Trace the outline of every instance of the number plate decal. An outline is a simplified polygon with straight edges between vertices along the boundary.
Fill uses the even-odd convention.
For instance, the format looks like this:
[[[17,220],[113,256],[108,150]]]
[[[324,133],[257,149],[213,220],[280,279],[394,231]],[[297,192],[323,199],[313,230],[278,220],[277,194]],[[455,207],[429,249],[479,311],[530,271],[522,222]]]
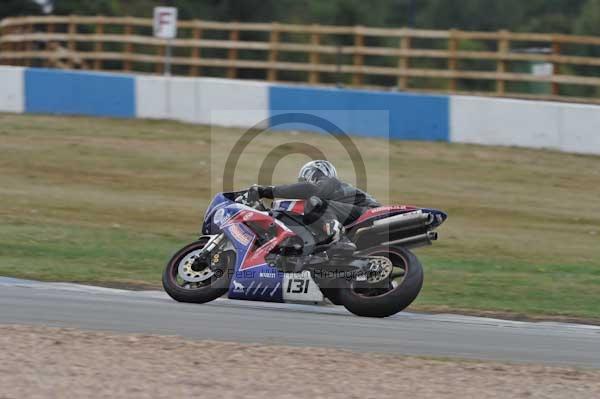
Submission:
[[[319,288],[310,275],[310,271],[304,271],[301,273],[284,273],[283,292],[283,297],[284,301],[295,301],[318,302],[323,301],[323,296]]]

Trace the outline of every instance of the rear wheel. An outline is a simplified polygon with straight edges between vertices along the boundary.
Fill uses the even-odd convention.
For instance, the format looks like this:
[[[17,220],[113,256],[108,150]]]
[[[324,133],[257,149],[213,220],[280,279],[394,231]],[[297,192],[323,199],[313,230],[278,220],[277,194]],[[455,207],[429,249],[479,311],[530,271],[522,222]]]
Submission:
[[[338,291],[339,299],[347,310],[357,315],[367,317],[387,317],[395,314],[406,308],[416,299],[423,285],[423,271],[422,266],[417,257],[409,250],[402,248],[383,248],[370,251],[365,255],[370,256],[387,258],[391,263],[382,258],[389,271],[384,278],[373,277],[366,282],[350,281],[347,288]]]
[[[324,296],[328,299],[335,305],[343,305],[343,304],[340,298],[339,291],[340,293],[340,288],[320,288]]]
[[[164,271],[162,280],[165,291],[174,299],[181,302],[200,303],[209,302],[227,293],[235,261],[235,255],[234,251],[214,252],[203,262],[199,262],[200,255],[208,240],[206,237],[201,239],[186,246],[173,255],[169,261]]]

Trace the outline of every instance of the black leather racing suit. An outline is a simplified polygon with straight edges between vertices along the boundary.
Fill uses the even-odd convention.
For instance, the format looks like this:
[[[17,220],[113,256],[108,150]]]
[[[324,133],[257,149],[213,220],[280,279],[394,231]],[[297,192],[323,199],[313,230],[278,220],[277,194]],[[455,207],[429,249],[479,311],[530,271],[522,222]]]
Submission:
[[[301,199],[308,199],[315,196],[322,200],[325,205],[319,218],[325,223],[329,220],[336,219],[344,225],[351,223],[359,217],[366,209],[381,206],[374,198],[367,193],[347,183],[343,182],[336,178],[322,177],[316,183],[302,182],[286,185],[281,185],[270,187],[270,190],[266,191],[264,196],[268,198]]]

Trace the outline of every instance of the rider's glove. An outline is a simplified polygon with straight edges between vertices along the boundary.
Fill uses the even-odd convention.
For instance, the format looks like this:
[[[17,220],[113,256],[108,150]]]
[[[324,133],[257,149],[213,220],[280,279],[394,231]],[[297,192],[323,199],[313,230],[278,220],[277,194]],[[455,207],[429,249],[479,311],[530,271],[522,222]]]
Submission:
[[[249,191],[254,191],[255,195],[259,198],[267,198],[272,199],[274,198],[273,193],[273,186],[266,186],[254,185],[250,187]]]

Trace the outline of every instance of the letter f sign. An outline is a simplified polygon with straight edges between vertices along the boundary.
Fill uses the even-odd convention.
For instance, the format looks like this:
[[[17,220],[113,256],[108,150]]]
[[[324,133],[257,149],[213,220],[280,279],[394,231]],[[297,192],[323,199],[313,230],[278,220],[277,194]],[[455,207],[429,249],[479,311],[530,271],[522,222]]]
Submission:
[[[160,38],[167,39],[171,39],[176,37],[177,29],[177,9],[173,7],[154,7],[154,36]]]

